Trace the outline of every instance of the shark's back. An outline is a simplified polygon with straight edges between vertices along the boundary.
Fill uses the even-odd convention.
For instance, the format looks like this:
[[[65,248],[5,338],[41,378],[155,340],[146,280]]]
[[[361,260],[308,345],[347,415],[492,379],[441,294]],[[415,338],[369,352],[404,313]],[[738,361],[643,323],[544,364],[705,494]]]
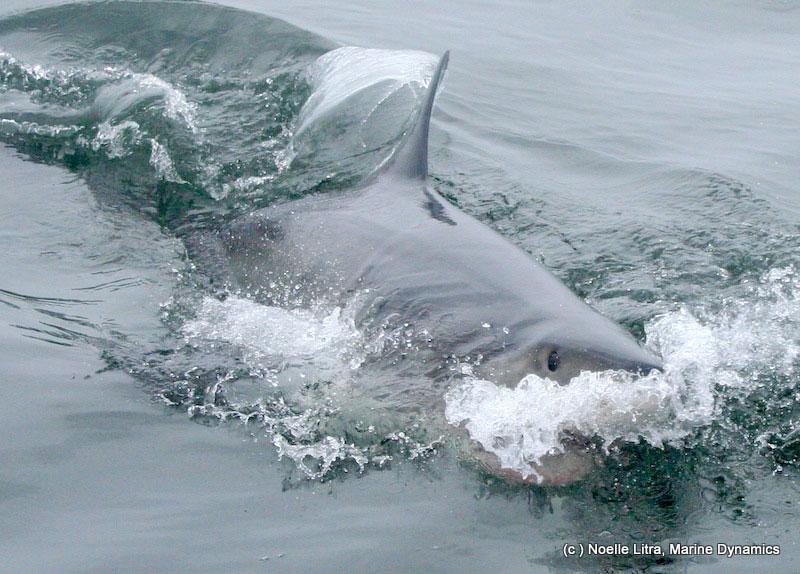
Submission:
[[[437,66],[415,124],[385,170],[363,188],[344,193],[308,197],[298,201],[263,209],[238,219],[216,239],[228,267],[228,281],[238,288],[271,303],[281,303],[295,294],[295,301],[314,302],[324,299],[342,304],[358,292],[367,305],[380,299],[380,315],[400,314],[410,320],[423,320],[449,338],[466,339],[484,324],[504,325],[510,329],[554,317],[559,313],[583,311],[587,307],[527,254],[499,234],[448,203],[427,182],[428,135],[436,91],[441,82],[449,59],[446,52]]]

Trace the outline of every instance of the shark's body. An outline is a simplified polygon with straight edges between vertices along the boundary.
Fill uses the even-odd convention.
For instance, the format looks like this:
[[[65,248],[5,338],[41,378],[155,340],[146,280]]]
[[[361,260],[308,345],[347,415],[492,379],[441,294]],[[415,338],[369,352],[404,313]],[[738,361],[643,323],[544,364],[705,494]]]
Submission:
[[[615,369],[646,371],[660,366],[659,360],[644,349],[624,330],[589,307],[521,249],[480,222],[450,204],[426,183],[428,131],[434,96],[448,61],[445,53],[435,73],[417,123],[389,167],[365,187],[346,193],[310,198],[254,212],[238,220],[210,240],[225,259],[227,279],[234,288],[275,303],[293,294],[297,285],[306,298],[341,302],[355,298],[361,306],[358,318],[361,323],[406,325],[427,334],[431,352],[417,360],[434,362],[426,372],[435,373],[445,355],[480,360],[482,376],[513,386],[527,373],[536,373],[566,383],[581,371]],[[579,464],[561,459],[561,467],[549,482],[564,482],[570,472],[579,473]]]

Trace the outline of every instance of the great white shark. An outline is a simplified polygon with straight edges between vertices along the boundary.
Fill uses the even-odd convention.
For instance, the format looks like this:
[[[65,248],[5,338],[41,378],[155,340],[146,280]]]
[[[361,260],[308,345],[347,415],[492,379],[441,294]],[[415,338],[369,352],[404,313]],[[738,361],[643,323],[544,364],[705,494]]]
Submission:
[[[387,165],[359,189],[311,197],[265,208],[241,217],[215,234],[196,238],[191,249],[225,263],[224,277],[227,287],[276,304],[299,289],[310,299],[359,302],[358,322],[366,324],[408,324],[426,333],[431,344],[428,354],[414,355],[414,360],[427,362],[426,372],[435,377],[442,367],[442,356],[479,358],[479,376],[512,387],[530,373],[566,384],[582,371],[621,370],[643,374],[661,367],[661,361],[616,323],[594,311],[521,248],[444,199],[428,182],[428,137],[435,96],[450,57],[446,52],[439,62],[423,100],[417,120]],[[537,482],[560,484],[579,478],[591,464],[578,448],[541,460],[535,472]],[[523,475],[500,466],[490,453],[481,452],[480,458],[495,472],[521,480]]]

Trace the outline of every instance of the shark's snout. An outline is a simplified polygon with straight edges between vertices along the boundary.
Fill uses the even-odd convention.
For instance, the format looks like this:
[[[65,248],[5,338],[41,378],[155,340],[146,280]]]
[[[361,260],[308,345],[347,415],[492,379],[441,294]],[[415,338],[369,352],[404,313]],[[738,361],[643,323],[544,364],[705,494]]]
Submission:
[[[638,375],[647,375],[654,371],[663,372],[664,368],[662,359],[634,342],[630,343],[636,346],[635,357],[629,358],[622,354],[607,359],[610,368],[616,370],[623,370]]]
[[[539,325],[528,333],[520,347],[523,351],[507,359],[504,379],[512,379],[512,385],[514,376],[533,374],[556,381],[562,384],[568,384],[575,378],[586,372],[623,371],[637,375],[644,376],[654,371],[663,371],[663,360],[643,346],[623,328],[597,313],[583,313],[568,321],[558,320]]]

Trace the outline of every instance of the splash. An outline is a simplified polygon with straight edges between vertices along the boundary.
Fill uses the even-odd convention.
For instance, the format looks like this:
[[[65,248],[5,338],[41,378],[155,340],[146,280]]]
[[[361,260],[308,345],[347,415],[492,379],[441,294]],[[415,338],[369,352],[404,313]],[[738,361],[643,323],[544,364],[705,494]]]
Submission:
[[[189,209],[223,202],[222,208],[249,209],[278,188],[303,191],[341,177],[356,180],[367,176],[387,158],[412,117],[435,64],[435,57],[422,52],[384,50],[344,47],[321,54],[322,46],[304,45],[308,53],[293,62],[254,75],[244,61],[240,71],[203,69],[191,61],[170,60],[168,65],[150,65],[144,72],[135,60],[141,49],[127,48],[125,39],[109,53],[96,50],[67,61],[44,61],[39,53],[16,47],[20,54],[0,53],[0,139],[35,150],[41,159],[66,163],[71,167],[98,174],[124,169],[136,190],[127,197],[150,215],[154,208],[138,200],[155,200],[159,223],[170,223]],[[152,196],[152,178],[181,186],[158,187]]]
[[[165,118],[181,123],[194,133],[198,132],[196,116],[197,105],[189,101],[185,93],[168,82],[152,74],[139,73],[123,68],[108,66],[100,69],[73,67],[63,69],[44,66],[40,64],[26,64],[7,52],[0,52],[0,85],[7,90],[13,90],[18,99],[24,95],[28,98],[14,102],[12,109],[33,112],[45,111],[50,116],[56,118],[60,115],[74,115],[87,107],[105,123],[112,123],[116,120],[131,115],[136,108],[145,105],[158,106]]]
[[[162,180],[177,183],[185,183],[185,180],[179,175],[172,159],[166,147],[158,142],[155,138],[150,139],[151,151],[149,163],[154,170],[157,176]]]
[[[179,88],[151,74],[136,73],[123,68],[84,69],[76,68],[61,69],[23,63],[8,53],[0,52],[0,88],[5,88],[2,94],[0,113],[9,113],[16,117],[0,119],[0,133],[41,136],[52,138],[72,137],[74,146],[97,152],[103,152],[108,159],[119,159],[133,154],[149,133],[140,122],[148,122],[148,113],[158,119],[168,120],[191,133],[194,145],[202,144],[196,117],[196,107]],[[159,178],[178,183],[183,182],[176,170],[165,145],[150,136],[149,141],[151,149],[150,163]],[[38,118],[34,121],[24,119],[28,116]]]
[[[314,91],[301,110],[296,134],[301,134],[310,124],[339,107],[343,102],[366,89],[377,85],[381,85],[380,94],[375,103],[363,117],[362,122],[366,122],[379,105],[393,93],[406,87],[423,90],[429,81],[437,61],[433,55],[420,51],[374,49],[346,46],[331,51],[321,56],[308,71],[310,83],[315,86]]]
[[[183,329],[184,334],[191,340],[222,340],[235,346],[243,351],[245,361],[250,365],[273,366],[289,363],[313,363],[317,369],[341,365],[354,369],[359,366],[362,360],[358,350],[361,337],[348,311],[340,307],[326,308],[321,306],[315,309],[288,309],[260,304],[251,300],[230,295],[226,300],[222,301],[209,297],[205,297],[194,320],[187,322]]]
[[[127,169],[132,173],[138,173],[137,158],[149,152],[149,171],[141,171],[143,175],[178,184],[199,184],[211,199],[220,200],[231,192],[248,193],[272,180],[272,175],[240,176],[231,183],[224,180],[227,176],[216,154],[210,153],[206,134],[209,118],[196,100],[204,97],[194,86],[181,87],[178,79],[167,80],[150,73],[135,72],[124,65],[93,67],[87,62],[86,67],[28,64],[6,52],[0,52],[0,135],[11,141],[45,141],[55,158],[85,165],[88,159],[128,160]]]
[[[39,64],[26,64],[11,54],[0,50],[0,86],[6,89],[14,90],[31,95],[31,99],[38,103],[57,104],[63,106],[75,106],[86,103],[88,97],[95,83],[106,79],[107,75],[102,72],[89,72],[73,67],[66,69],[52,69]]]
[[[191,382],[196,370],[191,369],[160,396],[173,406],[188,405],[189,416],[260,426],[280,457],[291,460],[296,468],[308,479],[323,480],[338,470],[362,472],[368,468],[385,468],[397,459],[419,462],[437,454],[442,446],[443,437],[430,438],[418,423],[403,431],[386,421],[364,422],[363,416],[369,417],[371,407],[363,410],[349,390],[355,374],[371,348],[353,322],[353,307],[318,306],[314,309],[288,309],[264,305],[232,295],[221,301],[207,296],[203,299],[194,318],[183,325],[182,332],[190,346],[201,348],[204,355],[220,349],[226,354],[231,349],[239,353],[251,376],[244,381],[240,373],[222,373],[200,390]]]
[[[489,381],[469,378],[446,393],[445,416],[450,424],[463,426],[473,440],[497,457],[504,468],[520,472],[525,477],[537,476],[532,464],[540,462],[545,455],[565,452],[564,440],[566,433],[599,438],[606,448],[616,443],[645,441],[656,447],[689,444],[696,430],[710,424],[720,413],[722,399],[731,392],[746,393],[758,385],[758,374],[765,372],[791,374],[800,355],[800,279],[793,267],[770,271],[740,299],[726,301],[717,311],[678,309],[653,320],[646,325],[647,345],[664,358],[664,372],[639,378],[623,372],[582,373],[565,386],[534,375],[527,376],[513,389],[496,385]]]
[[[664,372],[639,377],[623,372],[582,373],[565,386],[530,374],[513,389],[468,376],[445,394],[444,417],[449,424],[463,426],[473,440],[498,457],[501,466],[538,479],[535,467],[544,456],[566,452],[565,438],[576,435],[590,437],[609,452],[618,444],[646,442],[654,447],[691,446],[714,421],[728,417],[723,405],[731,393],[746,394],[760,385],[759,376],[770,372],[793,377],[800,354],[800,338],[797,327],[800,317],[800,279],[794,268],[774,269],[752,285],[745,283],[740,297],[728,299],[715,308],[678,308],[646,323],[647,346],[664,357]],[[381,431],[357,422],[359,413],[348,404],[356,395],[346,392],[366,355],[379,347],[356,329],[350,308],[283,309],[232,296],[223,301],[205,297],[196,318],[184,324],[183,333],[195,345],[224,341],[241,350],[245,363],[261,370],[259,376],[277,387],[280,399],[234,400],[218,405],[213,402],[190,408],[190,414],[261,422],[280,456],[290,459],[305,476],[320,480],[336,469],[353,465],[358,469],[383,466],[396,457],[401,446],[405,459],[414,459],[416,452],[434,453],[441,443],[408,436],[401,425]],[[340,380],[307,400],[283,402],[299,389],[286,381],[288,376],[305,383],[315,380]]]
[[[105,150],[106,154],[109,159],[116,159],[124,157],[131,154],[136,145],[141,142],[142,136],[139,124],[136,121],[126,120],[114,125],[109,121],[102,122],[98,127],[98,131],[91,143],[91,148],[95,151]]]
[[[391,151],[392,146],[407,128],[436,66],[437,59],[430,53],[405,50],[385,50],[346,46],[324,54],[307,70],[307,79],[313,90],[300,111],[284,161],[289,165],[296,163],[334,164],[341,170],[339,163],[346,158],[358,158],[360,164],[380,164]],[[365,154],[378,154],[374,162],[366,161]],[[359,171],[355,165],[351,169]]]
[[[161,109],[164,117],[182,124],[195,134],[199,131],[196,122],[196,104],[189,101],[183,92],[166,81],[151,74],[132,73],[126,70],[118,71],[110,67],[104,71],[112,81],[98,89],[94,103],[97,113],[106,121],[129,115],[136,107],[144,105],[156,105]]]

